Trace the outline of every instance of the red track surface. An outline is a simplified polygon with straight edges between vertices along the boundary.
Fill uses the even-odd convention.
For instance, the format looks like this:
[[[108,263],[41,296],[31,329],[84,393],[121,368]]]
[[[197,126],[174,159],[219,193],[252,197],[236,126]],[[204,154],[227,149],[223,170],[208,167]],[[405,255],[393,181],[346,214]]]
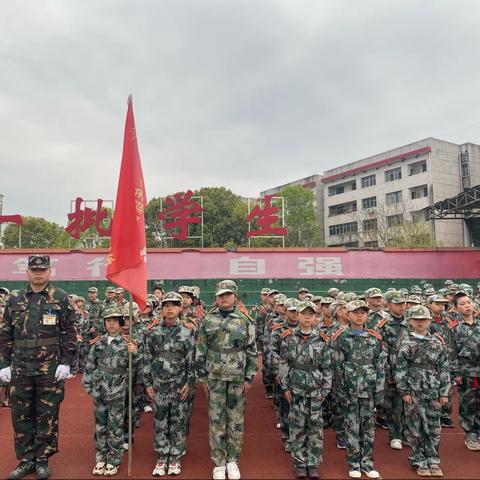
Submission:
[[[284,452],[279,431],[275,427],[276,419],[271,401],[265,399],[261,378],[257,377],[249,394],[247,406],[244,445],[240,466],[243,479],[294,479],[290,454]],[[60,436],[60,452],[51,459],[53,479],[75,479],[98,478],[91,475],[94,462],[92,402],[83,390],[78,377],[67,381],[66,396],[61,409]],[[212,466],[209,455],[207,410],[203,391],[198,391],[192,419],[191,431],[188,441],[188,451],[182,462],[182,474],[178,479],[211,479]],[[453,429],[443,429],[440,454],[446,479],[480,479],[480,452],[469,452],[464,445],[464,432],[457,427]],[[375,466],[384,479],[419,479],[408,463],[408,447],[401,451],[391,450],[388,445],[388,432],[377,428],[375,446]],[[136,431],[133,452],[132,479],[150,478],[155,461],[152,443],[152,414],[142,414],[142,426]],[[329,428],[325,431],[324,452],[324,462],[320,468],[321,479],[346,479],[348,475],[344,451],[336,449],[334,432]],[[0,478],[6,478],[7,474],[17,463],[14,453],[10,409],[0,408]],[[127,453],[119,473],[115,478],[127,478]],[[25,478],[36,478],[32,475]]]

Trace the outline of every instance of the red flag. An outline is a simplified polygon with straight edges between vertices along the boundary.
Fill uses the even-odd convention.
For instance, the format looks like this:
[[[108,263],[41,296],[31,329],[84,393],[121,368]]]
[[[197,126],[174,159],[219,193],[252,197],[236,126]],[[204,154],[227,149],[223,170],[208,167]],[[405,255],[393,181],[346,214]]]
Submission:
[[[131,293],[134,300],[143,311],[145,307],[147,291],[146,244],[144,210],[147,204],[142,169],[138,149],[132,103],[132,96],[128,97],[128,108],[125,129],[122,162],[112,225],[111,244],[108,258],[107,279]]]

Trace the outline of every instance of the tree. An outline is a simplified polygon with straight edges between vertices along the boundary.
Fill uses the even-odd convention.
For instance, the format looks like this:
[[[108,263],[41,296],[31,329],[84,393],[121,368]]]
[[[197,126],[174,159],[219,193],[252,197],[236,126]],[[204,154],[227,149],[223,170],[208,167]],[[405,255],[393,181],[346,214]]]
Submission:
[[[24,224],[21,228],[21,248],[68,248],[69,244],[68,236],[63,227],[57,224],[38,217],[23,217]],[[5,229],[2,238],[2,242],[5,248],[15,248],[19,247],[19,241],[20,227],[16,225],[10,224]]]

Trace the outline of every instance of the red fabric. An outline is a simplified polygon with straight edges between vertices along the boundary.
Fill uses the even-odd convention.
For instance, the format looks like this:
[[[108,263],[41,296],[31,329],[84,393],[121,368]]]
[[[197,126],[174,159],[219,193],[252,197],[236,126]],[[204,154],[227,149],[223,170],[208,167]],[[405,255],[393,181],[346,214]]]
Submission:
[[[125,127],[123,152],[121,168],[113,219],[110,251],[108,256],[107,279],[131,293],[134,300],[142,310],[145,308],[147,289],[146,246],[144,210],[147,204],[142,169],[138,149],[131,96],[129,97],[127,115]]]

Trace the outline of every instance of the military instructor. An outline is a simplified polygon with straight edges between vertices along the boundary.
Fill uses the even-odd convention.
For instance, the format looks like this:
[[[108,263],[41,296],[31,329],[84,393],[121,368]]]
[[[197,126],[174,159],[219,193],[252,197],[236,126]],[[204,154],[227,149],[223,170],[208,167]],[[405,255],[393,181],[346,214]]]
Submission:
[[[3,321],[0,325],[0,382],[11,383],[11,407],[15,449],[19,464],[7,477],[11,480],[19,479],[30,473],[36,472],[37,478],[46,480],[51,474],[47,459],[57,452],[59,407],[64,397],[64,380],[69,373],[76,347],[76,334],[74,324],[74,311],[70,308],[67,295],[64,291],[50,285],[51,268],[49,256],[36,254],[28,257],[28,285],[16,295],[11,295],[7,302]]]

